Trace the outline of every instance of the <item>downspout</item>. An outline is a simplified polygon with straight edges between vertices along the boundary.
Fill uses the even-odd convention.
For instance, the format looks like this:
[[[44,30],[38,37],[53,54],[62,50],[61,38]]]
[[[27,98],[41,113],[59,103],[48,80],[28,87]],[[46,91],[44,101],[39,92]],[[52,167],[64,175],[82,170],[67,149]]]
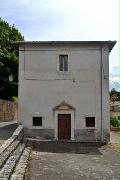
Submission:
[[[25,79],[25,57],[26,59],[25,54],[25,50],[26,50],[24,45],[24,51],[23,49],[24,55],[24,81]]]
[[[102,45],[100,51],[101,52],[100,65],[100,84],[101,98],[101,142],[103,142],[103,100],[102,95],[103,97],[103,92],[102,85],[103,81],[102,77],[103,79],[102,67],[103,69],[102,64],[103,64],[102,61]]]

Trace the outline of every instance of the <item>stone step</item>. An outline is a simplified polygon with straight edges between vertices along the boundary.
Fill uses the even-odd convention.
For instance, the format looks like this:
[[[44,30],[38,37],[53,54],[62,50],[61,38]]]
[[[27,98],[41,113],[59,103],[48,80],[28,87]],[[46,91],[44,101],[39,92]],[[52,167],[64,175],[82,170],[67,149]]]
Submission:
[[[24,180],[26,170],[30,154],[31,150],[31,147],[26,147],[23,152],[23,154],[22,154],[20,159],[16,166],[12,175],[10,179],[11,180]]]
[[[82,146],[96,146],[94,147],[103,145],[103,143],[99,142],[82,142],[75,140],[47,140],[43,139],[45,140],[34,138],[26,138],[26,139],[29,143],[30,141],[33,146],[38,146],[42,144],[42,145],[51,144],[51,146],[57,145],[61,145],[64,144],[62,145],[66,144],[70,145],[73,144],[77,145],[78,144]]]
[[[17,147],[19,144],[21,140],[21,138],[19,138],[17,139],[11,143],[8,147],[8,148],[5,149],[0,155],[0,170],[1,170],[7,160],[13,152]]]
[[[16,149],[12,153],[9,157],[4,165],[0,171],[0,180],[3,180],[1,179],[5,180],[9,180],[12,173],[13,173],[14,169],[22,154],[25,148],[26,144],[27,143],[20,143]]]

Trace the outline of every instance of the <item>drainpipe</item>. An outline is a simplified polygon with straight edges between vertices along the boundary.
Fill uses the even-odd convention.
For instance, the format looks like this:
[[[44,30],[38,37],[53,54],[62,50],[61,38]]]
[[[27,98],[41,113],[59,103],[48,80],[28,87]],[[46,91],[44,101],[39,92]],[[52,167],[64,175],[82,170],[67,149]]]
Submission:
[[[103,106],[102,108],[103,104],[103,96],[102,98],[103,94],[103,90],[102,88],[103,78],[102,80],[103,76],[103,71],[102,73],[103,69],[102,65],[103,67],[102,63],[103,65],[102,58],[102,44],[101,46],[101,51],[100,49],[101,53],[100,64],[100,86],[101,90],[100,88],[101,92],[101,140],[103,143]]]

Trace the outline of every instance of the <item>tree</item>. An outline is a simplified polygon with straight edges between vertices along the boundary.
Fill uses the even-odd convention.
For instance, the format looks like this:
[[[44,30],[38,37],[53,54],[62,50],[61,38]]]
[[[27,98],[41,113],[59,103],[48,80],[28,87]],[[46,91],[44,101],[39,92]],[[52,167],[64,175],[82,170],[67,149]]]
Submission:
[[[117,91],[116,91],[114,87],[112,90],[111,88],[110,95],[111,96],[113,95],[116,94]]]
[[[118,97],[117,94],[113,94],[111,97],[111,101],[113,102],[113,105],[115,101],[118,101]]]
[[[10,25],[6,22],[1,19],[0,20],[0,99],[4,99],[9,100],[12,98],[10,97],[17,96],[18,94],[18,49],[14,46],[12,42],[15,41],[23,41],[24,39],[24,38],[19,31],[15,27]],[[11,79],[12,81],[10,81],[9,77],[12,77]],[[12,79],[13,78],[13,80]]]
[[[119,96],[120,98],[119,93],[119,92],[114,89],[116,88],[113,88],[110,92],[110,99],[114,104],[114,101],[119,101]]]

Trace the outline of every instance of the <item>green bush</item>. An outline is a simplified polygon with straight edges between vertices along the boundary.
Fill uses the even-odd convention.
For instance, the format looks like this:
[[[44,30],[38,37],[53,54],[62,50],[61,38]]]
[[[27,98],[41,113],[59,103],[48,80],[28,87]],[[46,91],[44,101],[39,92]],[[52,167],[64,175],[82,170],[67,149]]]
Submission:
[[[13,98],[12,96],[10,100],[14,102],[18,102],[18,97],[13,96]]]
[[[120,127],[119,124],[120,126],[120,124],[116,117],[112,117],[111,115],[110,120],[110,126],[115,127]]]

